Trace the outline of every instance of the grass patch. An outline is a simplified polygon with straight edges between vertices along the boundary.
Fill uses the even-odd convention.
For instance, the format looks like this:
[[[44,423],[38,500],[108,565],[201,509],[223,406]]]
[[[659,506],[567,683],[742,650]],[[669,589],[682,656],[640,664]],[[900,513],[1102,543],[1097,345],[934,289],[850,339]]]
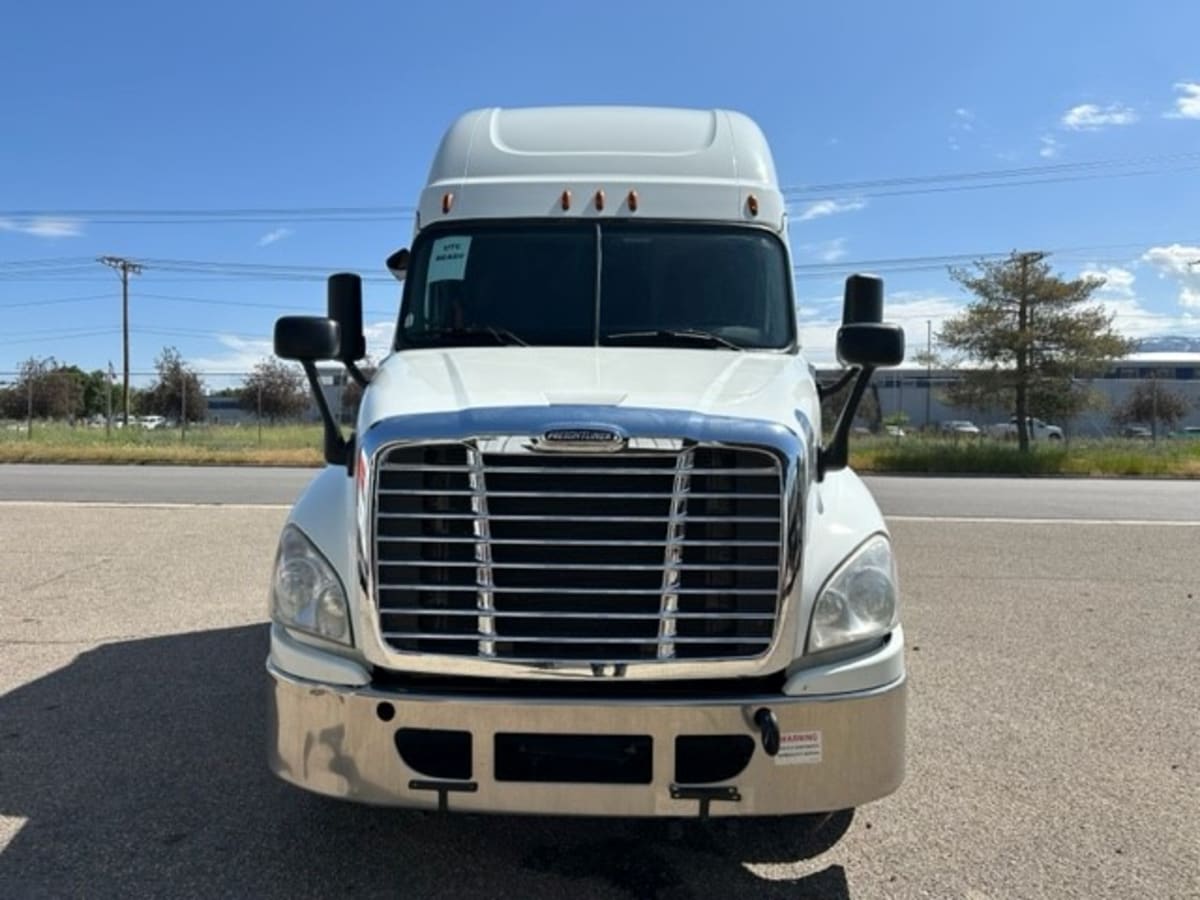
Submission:
[[[322,466],[322,433],[319,425],[293,425],[265,426],[260,430],[254,426],[190,426],[184,436],[178,429],[114,429],[107,436],[104,428],[74,427],[57,423],[34,423],[32,437],[28,436],[25,426],[10,423],[0,428],[0,462],[131,464],[312,466]]]
[[[851,441],[851,465],[860,472],[884,473],[1043,476],[1200,477],[1200,440],[1164,439],[1157,442],[1106,439],[1073,440],[1067,445],[1036,444],[1029,454],[1021,454],[1013,443],[987,439],[959,440],[937,436],[910,435],[900,439],[854,436]],[[0,462],[133,464],[322,466],[322,428],[317,424],[263,426],[203,425],[190,427],[184,437],[178,429],[114,429],[107,437],[104,429],[53,423],[34,423],[32,439],[27,436],[24,423],[0,423]]]
[[[902,439],[860,438],[852,439],[851,466],[860,472],[928,474],[957,474],[1035,476],[1087,476],[1200,477],[1200,440],[1162,440],[1158,444],[1116,440],[1079,440],[1066,446],[1055,444],[1037,444],[1025,455],[1012,443],[984,439],[959,441],[911,436]]]

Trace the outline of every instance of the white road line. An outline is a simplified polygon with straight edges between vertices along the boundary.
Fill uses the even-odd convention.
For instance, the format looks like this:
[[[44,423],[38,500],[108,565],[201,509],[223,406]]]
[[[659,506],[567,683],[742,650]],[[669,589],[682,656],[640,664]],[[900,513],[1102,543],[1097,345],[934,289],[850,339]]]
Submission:
[[[125,501],[82,501],[0,500],[0,508],[10,507],[19,508],[52,508],[56,507],[79,508],[124,508],[177,510],[200,509],[243,510],[291,510],[292,504],[248,503],[223,503],[219,502],[201,503]]]
[[[1070,518],[1055,518],[1051,517],[1037,518],[966,516],[885,515],[885,519],[891,522],[981,524],[1071,525],[1102,526],[1131,526],[1200,527],[1200,520],[1160,520],[1126,519]]]

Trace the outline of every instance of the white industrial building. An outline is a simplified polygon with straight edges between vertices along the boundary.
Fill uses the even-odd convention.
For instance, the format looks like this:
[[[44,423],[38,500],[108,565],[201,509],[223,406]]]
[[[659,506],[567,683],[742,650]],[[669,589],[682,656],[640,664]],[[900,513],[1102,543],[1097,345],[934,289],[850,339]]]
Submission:
[[[1189,400],[1190,409],[1180,424],[1184,426],[1200,426],[1200,352],[1140,352],[1117,361],[1101,376],[1085,380],[1102,398],[1101,408],[1086,412],[1071,422],[1058,423],[1075,435],[1086,436],[1112,435],[1116,431],[1111,418],[1113,409],[1123,402],[1136,384],[1156,378],[1162,390],[1181,394]],[[985,411],[949,405],[945,399],[945,389],[959,377],[959,370],[907,366],[878,371],[872,382],[877,391],[881,412],[884,418],[899,411],[906,413],[911,428],[938,427],[943,420],[968,419],[982,425],[1005,421],[1012,415],[1012,410],[1001,408]],[[823,371],[823,381],[833,373]]]

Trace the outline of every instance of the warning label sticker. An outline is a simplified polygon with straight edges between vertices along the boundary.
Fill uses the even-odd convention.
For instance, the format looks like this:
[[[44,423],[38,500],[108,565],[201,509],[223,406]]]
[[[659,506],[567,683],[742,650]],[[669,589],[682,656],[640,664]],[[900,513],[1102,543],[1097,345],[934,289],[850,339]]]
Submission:
[[[471,240],[469,236],[445,237],[437,239],[433,244],[427,277],[428,282],[452,280],[463,280],[468,258]]]
[[[784,733],[780,735],[780,749],[775,758],[775,763],[780,765],[795,764],[807,764],[820,763],[822,759],[822,733],[818,731]]]

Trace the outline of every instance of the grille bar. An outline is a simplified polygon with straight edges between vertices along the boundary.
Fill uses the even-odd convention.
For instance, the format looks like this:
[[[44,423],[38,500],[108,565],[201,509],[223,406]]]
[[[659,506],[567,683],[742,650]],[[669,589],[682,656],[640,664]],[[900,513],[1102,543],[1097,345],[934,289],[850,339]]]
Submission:
[[[659,500],[663,499],[662,493],[640,492],[581,492],[561,491],[557,492],[539,491],[491,491],[490,496],[494,498],[506,498],[597,499],[602,497],[608,499],[628,499]],[[459,496],[469,497],[475,495],[472,490],[379,489],[379,494],[401,496],[430,497]],[[759,493],[731,493],[698,493],[690,495],[695,499],[768,500],[778,500],[777,494]]]
[[[431,592],[485,592],[492,598],[493,608],[495,596],[499,594],[541,594],[637,596],[665,596],[667,592],[662,589],[632,588],[600,588],[569,586],[539,587],[505,586],[488,585],[486,589],[477,583],[472,585],[443,583],[388,583],[382,586],[388,590]],[[735,593],[741,595],[774,596],[777,591],[773,588],[700,588],[702,589],[672,587],[670,593],[674,596],[713,595]]]
[[[556,610],[528,611],[507,611],[497,614],[491,609],[476,607],[460,609],[420,607],[393,607],[384,605],[380,609],[381,613],[392,615],[477,617],[484,612],[499,618],[538,618],[549,615],[562,618],[658,621],[661,617],[661,613],[611,613]],[[685,613],[675,612],[670,617],[681,620],[730,619],[753,621],[766,621],[775,619],[775,613],[735,613],[725,612],[703,613]]]
[[[660,571],[663,567],[659,564],[592,564],[513,562],[499,563],[491,562],[492,569],[575,571]],[[679,572],[696,571],[744,571],[773,572],[777,570],[775,565],[736,564],[714,564],[681,564],[676,567]],[[444,560],[440,561],[424,560],[385,564],[400,567],[475,568],[478,564],[473,561]]]
[[[635,475],[659,475],[670,474],[673,470],[665,468],[632,468],[604,469],[592,467],[571,468],[567,467],[539,467],[535,466],[521,467],[492,466],[487,470],[492,474],[584,474],[589,475],[618,473],[622,476]],[[694,475],[761,476],[775,477],[778,473],[775,468],[742,469],[732,468],[718,469],[710,468],[694,469]],[[414,472],[465,473],[470,471],[469,467],[457,466],[427,466],[386,464],[380,467],[382,471],[395,472]]]
[[[632,644],[657,645],[664,642],[657,635],[649,638],[552,636],[548,637],[517,635],[485,635],[481,633],[433,633],[425,631],[384,631],[383,636],[388,639],[459,641],[488,640],[521,644],[579,644],[584,645],[601,644]],[[730,638],[686,637],[673,637],[666,640],[672,644],[683,644],[700,645],[732,643]],[[769,644],[771,637],[738,637],[736,644]]]
[[[475,538],[476,582],[476,591],[481,612],[478,617],[479,643],[479,656],[486,657],[495,657],[495,643],[491,636],[495,634],[495,620],[491,612],[495,607],[495,594],[493,580],[493,562],[491,554],[491,540],[482,454],[475,448],[469,448],[466,455],[470,464],[469,483],[472,491],[471,500],[473,529]]]
[[[523,546],[628,546],[655,547],[664,546],[667,541],[665,536],[658,540],[634,540],[538,538],[534,539],[489,538],[488,543],[495,545],[501,544]],[[382,542],[432,543],[443,544],[455,543],[476,544],[480,540],[475,537],[459,537],[455,536],[437,537],[416,536],[410,537],[382,536],[378,539]],[[680,542],[683,546],[738,547],[778,547],[778,541],[756,541],[738,540],[728,541],[686,539]]]
[[[671,521],[671,516],[580,516],[530,515],[490,515],[490,520],[499,521],[566,522],[570,523],[589,522],[616,522],[625,523],[634,522],[661,523],[665,525]],[[773,524],[777,522],[777,517],[756,516],[693,516],[688,519],[692,522],[712,522],[754,524]],[[428,519],[428,513],[381,513],[380,518],[407,519]],[[478,518],[477,513],[444,513],[439,517],[446,520],[469,520]]]

